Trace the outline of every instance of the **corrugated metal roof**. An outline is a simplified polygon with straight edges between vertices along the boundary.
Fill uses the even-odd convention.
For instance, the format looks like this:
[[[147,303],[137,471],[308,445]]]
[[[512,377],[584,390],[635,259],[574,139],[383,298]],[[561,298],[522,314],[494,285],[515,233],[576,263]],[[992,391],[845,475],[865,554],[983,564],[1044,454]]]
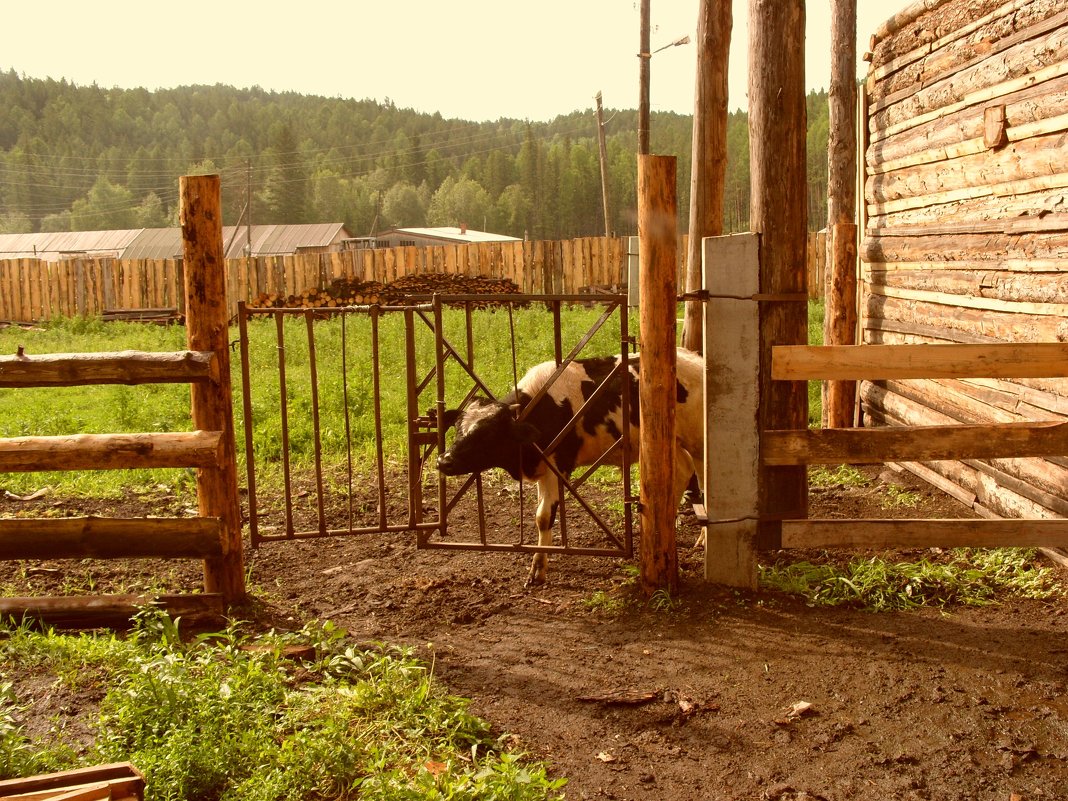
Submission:
[[[403,234],[407,236],[453,241],[460,243],[495,242],[504,242],[521,241],[516,237],[508,236],[475,230],[470,228],[464,229],[457,227],[417,227],[415,228],[395,228],[378,234],[379,237],[384,237],[394,233]]]
[[[33,234],[0,234],[0,258],[31,258],[36,257],[48,260],[54,260],[67,255],[83,254],[88,255],[118,255],[138,236],[142,229],[76,232],[49,232]]]
[[[35,258],[52,261],[79,254],[90,255],[104,255],[133,259],[159,259],[180,257],[182,252],[181,230],[177,227],[122,230],[25,234],[0,234],[0,259]],[[350,236],[342,223],[290,225],[252,225],[252,255],[293,253],[307,248],[326,248]],[[243,256],[248,237],[246,227],[223,226],[223,239],[227,259]]]
[[[150,228],[141,230],[138,236],[131,242],[123,253],[121,258],[134,259],[162,259],[177,258],[181,256],[182,246],[180,229],[174,228]]]

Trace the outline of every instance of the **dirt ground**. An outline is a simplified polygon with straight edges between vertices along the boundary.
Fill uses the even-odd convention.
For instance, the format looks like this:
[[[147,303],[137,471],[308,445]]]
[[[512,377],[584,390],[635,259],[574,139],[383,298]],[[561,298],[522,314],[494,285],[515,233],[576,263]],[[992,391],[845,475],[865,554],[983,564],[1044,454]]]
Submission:
[[[886,613],[808,607],[794,598],[765,591],[750,593],[705,585],[700,579],[703,556],[689,548],[698,533],[692,517],[680,529],[682,588],[671,609],[656,609],[637,600],[631,575],[619,560],[600,558],[553,559],[547,586],[525,589],[528,559],[520,555],[416,550],[412,534],[393,534],[266,544],[245,554],[254,601],[239,616],[263,626],[298,628],[308,619],[329,619],[347,628],[355,639],[412,645],[433,666],[434,674],[449,690],[472,699],[473,709],[516,745],[550,764],[553,775],[566,776],[568,799],[731,799],[919,801],[1068,799],[1068,602],[1007,601],[995,607]],[[879,479],[866,487],[833,487],[811,493],[812,517],[963,517],[964,507],[902,474],[883,478],[919,494],[918,506],[885,508]],[[137,571],[110,563],[3,564],[5,586],[25,585],[27,593],[55,593],[90,576],[97,592],[137,589]],[[62,698],[54,685],[24,676],[21,686],[37,696],[34,714],[43,726],[59,712],[71,719],[92,716],[98,697]],[[48,498],[35,501],[0,500],[0,513],[12,514],[32,504],[64,505]],[[197,567],[170,568],[174,582],[197,581]]]

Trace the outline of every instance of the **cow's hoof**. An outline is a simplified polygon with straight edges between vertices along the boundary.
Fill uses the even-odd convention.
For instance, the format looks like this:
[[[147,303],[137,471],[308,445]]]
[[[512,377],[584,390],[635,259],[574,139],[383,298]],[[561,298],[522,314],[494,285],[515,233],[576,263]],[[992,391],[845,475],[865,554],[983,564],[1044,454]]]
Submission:
[[[529,574],[524,586],[528,588],[543,586],[546,582],[546,575],[533,572]]]

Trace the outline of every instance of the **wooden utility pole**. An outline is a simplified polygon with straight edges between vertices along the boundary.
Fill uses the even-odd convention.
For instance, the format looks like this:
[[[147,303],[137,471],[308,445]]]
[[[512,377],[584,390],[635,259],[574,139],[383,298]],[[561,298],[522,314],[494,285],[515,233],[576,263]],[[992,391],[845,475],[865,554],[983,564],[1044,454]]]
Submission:
[[[641,348],[639,394],[641,412],[640,477],[640,584],[647,597],[661,588],[675,594],[678,588],[678,563],[675,534],[676,497],[674,488],[675,470],[676,367],[677,217],[676,158],[670,156],[639,155],[638,167],[639,282],[641,302],[640,333]]]
[[[829,95],[828,187],[828,250],[825,292],[824,343],[830,345],[856,345],[857,311],[857,230],[855,213],[857,196],[856,181],[858,153],[855,119],[857,105],[856,72],[856,20],[857,0],[831,0],[831,73]],[[853,426],[856,397],[856,381],[828,381],[824,383],[823,404],[823,426],[833,428]]]
[[[193,383],[191,402],[193,429],[223,432],[218,467],[197,468],[197,482],[200,516],[219,518],[222,524],[222,557],[205,560],[205,592],[221,593],[226,604],[240,603],[245,597],[241,517],[238,494],[229,351],[226,275],[222,246],[222,222],[219,175],[181,176],[179,183],[183,257],[187,302],[187,347],[192,351],[209,351],[214,353],[218,370],[212,381]]]
[[[701,0],[697,32],[697,68],[693,124],[690,207],[686,278],[686,292],[702,289],[702,239],[723,234],[724,193],[727,155],[726,138],[728,109],[728,60],[732,23],[731,0]],[[702,320],[702,303],[690,300],[685,306],[682,345],[700,353],[703,345]]]
[[[595,96],[596,104],[596,115],[598,130],[599,160],[600,166],[602,190],[602,199],[604,214],[604,227],[606,239],[611,237],[609,191],[608,181],[607,158],[602,102],[602,95],[599,90]]]
[[[749,0],[749,108],[752,230],[760,235],[760,411],[759,430],[807,428],[807,386],[805,381],[771,381],[771,346],[807,344],[806,242],[807,238],[806,119],[804,68],[805,0]],[[804,466],[760,467],[760,510],[762,519],[758,529],[759,547],[778,548],[781,541],[781,518],[807,517],[807,474]]]
[[[638,127],[638,154],[643,155],[649,153],[650,102],[650,63],[651,59],[650,44],[650,0],[641,0],[640,7],[640,48],[638,56],[640,61],[639,80]]]

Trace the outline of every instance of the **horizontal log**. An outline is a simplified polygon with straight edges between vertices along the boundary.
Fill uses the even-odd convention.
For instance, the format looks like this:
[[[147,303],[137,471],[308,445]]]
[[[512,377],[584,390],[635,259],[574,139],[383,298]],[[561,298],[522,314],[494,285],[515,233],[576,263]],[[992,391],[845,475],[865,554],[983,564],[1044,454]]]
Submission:
[[[969,156],[990,150],[984,138],[984,106],[963,109],[943,119],[934,121],[889,138],[868,149],[866,155],[867,175],[873,175]],[[1032,87],[1000,99],[1005,108],[1006,124],[1005,136],[1009,142],[1018,142],[1064,130],[1068,122],[1068,75],[1037,87]]]
[[[1068,520],[932,519],[857,520],[851,519],[810,519],[782,521],[782,548],[929,548],[1068,547]]]
[[[881,294],[863,293],[862,307],[868,320],[895,321],[945,329],[945,339],[955,339],[967,335],[981,336],[993,341],[1030,343],[1061,342],[1068,341],[1068,317],[1005,312],[956,305],[948,300],[940,303],[925,299],[894,297]]]
[[[969,36],[992,22],[1015,12],[1031,4],[1034,0],[1012,0],[983,16],[959,28],[954,28],[936,40],[926,42],[902,54],[887,60],[882,60],[870,70],[867,80],[869,85],[876,83],[918,61],[934,51],[948,49],[952,44],[965,37],[969,37],[969,41],[981,41],[980,37]],[[874,50],[892,33],[885,23],[871,38],[871,49]],[[913,17],[902,17],[913,22],[920,14],[929,12],[928,3],[922,3],[920,11]],[[950,0],[936,0],[936,5]],[[896,17],[906,12],[900,12]]]
[[[937,185],[926,187],[917,186],[915,194],[897,194],[897,199],[879,200],[874,191],[875,182],[869,182],[865,196],[870,218],[876,218],[876,225],[884,218],[895,219],[901,217],[903,212],[934,209],[937,213],[932,220],[945,220],[955,204],[970,211],[973,218],[983,218],[971,209],[986,210],[993,206],[998,212],[1009,209],[1040,214],[1053,200],[1046,197],[1058,198],[1063,194],[1055,191],[1068,187],[1068,172],[1061,171],[1064,163],[1055,163],[1051,166],[1057,172],[1047,173],[1032,173],[1022,178],[986,183],[981,182],[957,188],[944,189]],[[912,222],[919,215],[915,214],[904,218]],[[1005,199],[1011,199],[1017,206],[1010,205]]]
[[[956,378],[979,377],[1002,378],[1041,377],[1068,377],[1068,343],[1050,343],[1028,344],[1003,343],[996,345],[924,344],[910,345],[775,346],[772,350],[772,379],[777,380],[842,380],[908,378]]]
[[[71,629],[126,626],[136,614],[146,607],[153,606],[163,609],[172,617],[181,617],[187,621],[221,621],[223,610],[222,595],[215,593],[176,595],[142,595],[128,594],[80,596],[0,597],[0,615],[18,620],[30,619],[59,628]]]
[[[1068,51],[1068,29],[1061,28],[1044,33],[1038,37],[1019,40],[1011,47],[979,61],[973,61],[958,70],[915,90],[911,89],[892,99],[892,103],[869,114],[869,126],[872,141],[880,140],[927,121],[945,116],[967,106],[991,101],[1034,84],[1048,81],[1065,74],[1065,55]],[[880,103],[881,98],[872,98],[873,105]]]
[[[31,356],[20,353],[13,356],[0,356],[0,387],[76,386],[98,384],[116,384],[187,383],[217,379],[218,370],[213,353],[192,351],[161,352],[122,351],[103,353],[65,353]]]
[[[936,266],[926,270],[905,269],[863,270],[862,281],[875,286],[882,286],[905,290],[932,291],[945,294],[988,298],[1009,303],[1054,303],[1068,306],[1068,274],[1040,272],[1016,273],[995,269],[998,265],[991,264],[976,271],[960,269],[940,269]]]
[[[1020,219],[995,219],[963,220],[933,223],[881,225],[869,220],[866,229],[866,239],[861,243],[865,261],[877,261],[880,257],[868,258],[869,242],[882,242],[887,246],[895,245],[893,240],[899,238],[910,240],[920,237],[935,237],[944,238],[947,245],[944,251],[952,251],[950,245],[954,237],[964,238],[991,235],[1011,235],[1015,237],[1031,236],[1031,242],[1036,246],[1045,242],[1046,234],[1055,233],[1059,236],[1068,231],[1068,213],[1054,212]],[[974,257],[985,251],[996,257],[1028,254],[1030,250],[1012,247],[1002,249],[991,245],[986,247],[966,247],[962,250]],[[1035,246],[1035,252],[1042,257],[1054,257],[1062,254],[1060,249],[1040,251]]]
[[[957,196],[973,196],[981,186],[987,194],[996,194],[997,185],[1018,186],[1030,179],[1068,172],[1068,156],[1062,152],[1063,130],[1068,127],[1068,115],[1064,115],[1055,132],[1015,141],[1004,147],[993,150],[986,149],[979,140],[972,153],[944,154],[944,158],[920,164],[903,165],[868,176],[865,186],[865,197],[871,203],[890,203],[907,199],[916,200],[953,193]],[[1014,138],[1019,139],[1019,131],[1014,131]]]
[[[903,67],[887,80],[868,80],[872,108],[875,114],[895,104],[909,101],[931,86],[945,98],[954,99],[959,96],[960,88],[980,87],[1007,74],[1019,74],[1020,57],[1013,52],[1022,46],[1034,43],[1035,48],[1043,48],[1042,39],[1064,26],[1066,14],[1048,13],[1057,9],[1049,8],[1044,16],[1035,0],[1031,0],[1021,13],[1013,14],[1010,20],[990,25],[991,18],[970,21],[971,25],[958,24],[945,26],[955,29],[949,37],[943,37],[920,62]],[[1049,63],[1035,57],[1034,63]],[[993,73],[989,78],[984,77],[985,72]],[[964,32],[970,29],[972,33],[966,36]]]
[[[894,461],[922,461],[1056,455],[1068,454],[1068,421],[1029,422],[959,425],[943,425],[873,428],[788,430],[767,430],[761,436],[761,451],[763,464],[770,466],[818,464],[876,464]]]
[[[1051,316],[1061,318],[1068,318],[1068,303],[1019,302],[1002,300],[995,298],[972,297],[936,291],[903,288],[866,284],[865,288],[871,294],[954,306],[959,307],[1019,314]]]
[[[124,558],[209,558],[223,555],[220,520],[216,517],[120,519],[90,516],[73,518],[20,518],[0,519],[0,560],[90,558],[111,559]]]
[[[1049,225],[1042,227],[1043,218],[1048,217],[1048,208],[1060,204],[1064,195],[1062,187],[1021,187],[1021,192],[1013,192],[1010,186],[1007,194],[999,193],[1006,185],[1000,185],[998,192],[957,199],[928,196],[923,201],[895,211],[877,215],[869,215],[868,224],[876,228],[918,226],[929,228],[957,225],[966,230],[992,229],[996,233],[1033,230],[1053,230]],[[1032,220],[1036,223],[1032,230],[1028,225]],[[1060,176],[1049,180],[1061,181]]]
[[[949,274],[954,272],[975,273],[997,271],[1007,278],[1012,275],[1016,280],[1061,281],[1062,276],[1046,276],[1045,273],[1068,273],[1068,258],[1003,258],[998,254],[971,253],[972,258],[954,258],[920,261],[868,261],[862,265],[863,277],[867,280],[881,272],[886,277],[890,274],[903,274],[931,272]],[[904,238],[893,238],[897,243],[904,243]]]
[[[221,431],[114,434],[91,434],[39,437],[21,437],[0,439],[0,472],[66,471],[73,470],[202,467],[218,467],[223,444]]]

